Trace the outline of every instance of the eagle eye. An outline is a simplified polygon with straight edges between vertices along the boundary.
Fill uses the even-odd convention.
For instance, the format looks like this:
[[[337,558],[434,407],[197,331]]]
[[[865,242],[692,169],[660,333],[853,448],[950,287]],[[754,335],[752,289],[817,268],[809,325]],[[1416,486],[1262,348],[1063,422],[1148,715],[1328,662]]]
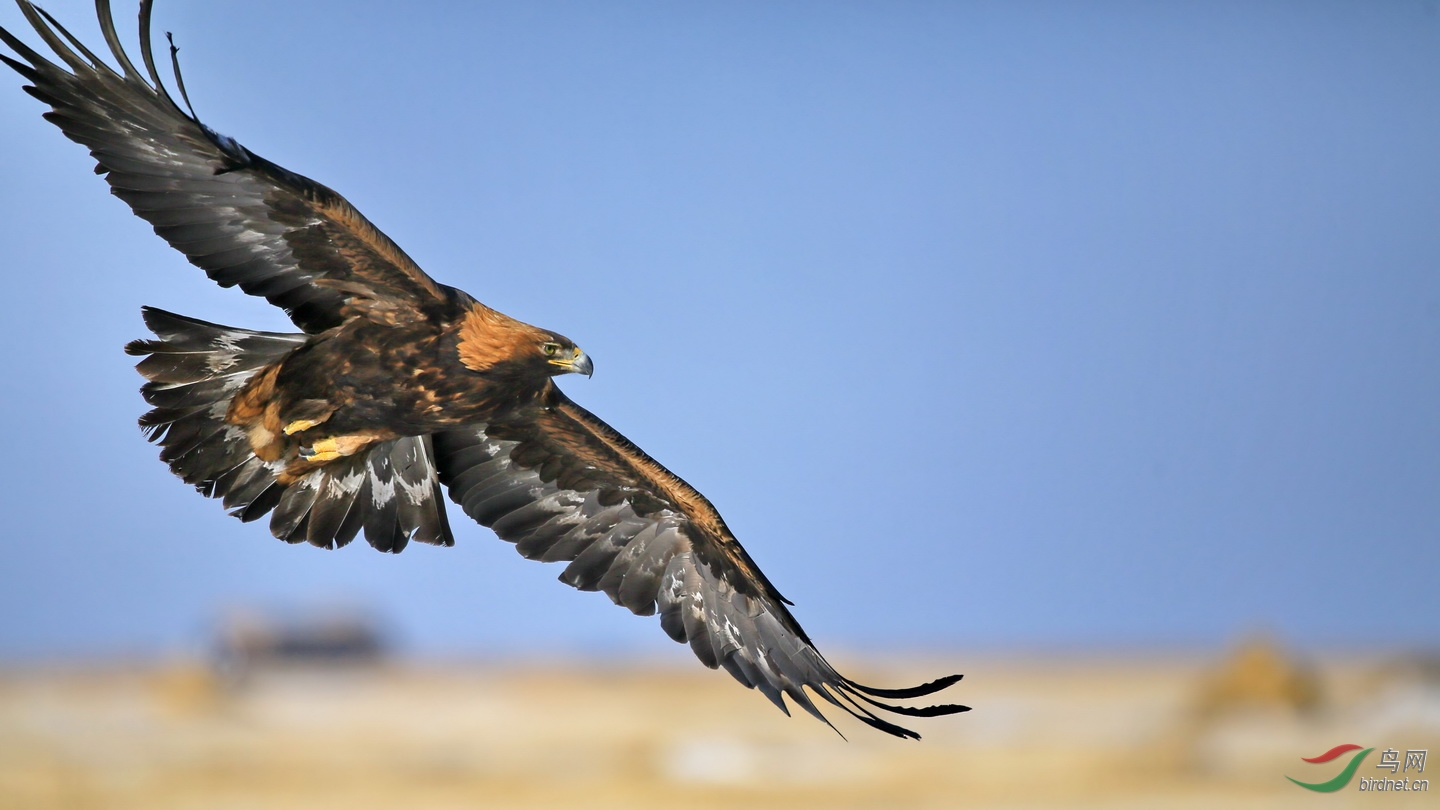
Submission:
[[[547,357],[553,357],[558,352],[560,348],[559,344],[551,342],[547,342],[542,345],[542,352]]]

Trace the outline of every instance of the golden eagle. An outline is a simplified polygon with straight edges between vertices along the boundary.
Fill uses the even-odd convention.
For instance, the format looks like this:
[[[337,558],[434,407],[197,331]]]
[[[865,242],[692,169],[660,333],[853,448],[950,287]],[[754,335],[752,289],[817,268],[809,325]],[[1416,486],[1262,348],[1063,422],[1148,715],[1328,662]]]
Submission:
[[[907,707],[882,701],[928,696],[959,681],[958,674],[907,689],[876,689],[846,679],[821,656],[787,608],[788,603],[761,572],[705,497],[561,392],[553,377],[593,371],[591,361],[568,337],[515,320],[432,278],[335,191],[265,160],[181,109],[162,82],[149,37],[152,0],[141,0],[139,14],[142,74],[121,46],[107,0],[96,0],[100,24],[114,67],[95,55],[43,10],[19,0],[21,12],[63,65],[55,64],[1,28],[0,37],[22,60],[0,57],[32,84],[24,89],[51,108],[44,117],[90,151],[115,195],[212,279],[281,306],[303,333],[286,335],[227,327],[150,308],[142,313],[155,338],[130,343],[151,409],[139,421],[172,471],[245,522],[270,514],[270,531],[284,541],[337,549],[361,533],[379,551],[399,552],[411,541],[452,546],[441,487],[466,513],[534,560],[568,562],[559,579],[581,590],[600,590],[638,615],[659,614],[661,627],[711,668],[723,667],[747,687],[757,688],[788,714],[784,695],[827,724],[809,693],[892,735],[919,737],[875,713],[879,710],[922,718],[965,711],[965,706]],[[177,90],[189,107],[172,44],[170,54]]]

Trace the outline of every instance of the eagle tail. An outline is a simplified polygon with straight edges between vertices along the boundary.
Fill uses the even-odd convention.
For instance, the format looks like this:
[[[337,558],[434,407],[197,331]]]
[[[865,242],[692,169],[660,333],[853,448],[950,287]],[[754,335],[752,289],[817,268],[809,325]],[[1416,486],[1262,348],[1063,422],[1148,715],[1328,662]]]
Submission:
[[[288,484],[279,480],[287,460],[266,461],[255,456],[246,430],[225,420],[231,401],[251,377],[305,343],[308,335],[252,331],[224,326],[148,307],[141,312],[156,340],[136,340],[125,346],[127,354],[143,356],[136,369],[147,379],[140,392],[153,408],[138,421],[150,440],[162,446],[160,457],[176,475],[206,496],[221,499],[229,513],[248,523],[270,513],[271,534],[290,543],[306,542],[329,549],[345,546],[363,529],[368,542],[381,551],[398,552],[411,540],[442,545],[453,545],[429,437],[405,437],[377,443],[364,452],[332,462]]]

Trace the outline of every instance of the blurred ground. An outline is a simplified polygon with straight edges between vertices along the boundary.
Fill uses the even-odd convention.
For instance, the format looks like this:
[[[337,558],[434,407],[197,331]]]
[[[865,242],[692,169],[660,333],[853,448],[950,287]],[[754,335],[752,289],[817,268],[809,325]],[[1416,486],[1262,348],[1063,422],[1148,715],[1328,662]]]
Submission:
[[[954,698],[976,707],[970,714],[913,723],[926,737],[920,742],[893,740],[836,717],[849,742],[807,717],[786,718],[725,675],[677,663],[625,666],[592,663],[268,665],[243,673],[220,674],[203,664],[13,667],[0,671],[0,808],[212,808],[736,807],[1066,807],[1119,808],[1434,807],[1439,793],[1361,793],[1359,778],[1391,775],[1374,767],[1384,748],[1440,750],[1440,666],[1419,656],[1324,656],[1299,663],[1264,643],[1251,643],[1221,656],[994,656],[920,660],[881,669],[838,660],[870,683],[911,683],[956,669],[968,673]],[[1322,766],[1300,762],[1344,742],[1376,747],[1348,788],[1327,796],[1299,789],[1283,776],[1319,782],[1339,773],[1343,758]]]

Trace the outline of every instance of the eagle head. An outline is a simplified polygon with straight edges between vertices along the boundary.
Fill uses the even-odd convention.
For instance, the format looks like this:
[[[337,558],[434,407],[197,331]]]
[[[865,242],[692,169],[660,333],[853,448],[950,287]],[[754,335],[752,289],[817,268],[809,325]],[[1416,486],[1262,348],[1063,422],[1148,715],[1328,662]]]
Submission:
[[[550,377],[570,373],[593,374],[593,361],[566,336],[523,323],[476,303],[467,312],[459,329],[457,347],[461,363],[472,371],[493,373],[503,368],[510,374],[518,374],[523,377]]]
[[[581,373],[589,377],[593,375],[593,363],[589,356],[566,337],[552,333],[547,333],[547,339],[540,342],[538,349],[547,366],[548,372],[551,376],[570,373]]]

